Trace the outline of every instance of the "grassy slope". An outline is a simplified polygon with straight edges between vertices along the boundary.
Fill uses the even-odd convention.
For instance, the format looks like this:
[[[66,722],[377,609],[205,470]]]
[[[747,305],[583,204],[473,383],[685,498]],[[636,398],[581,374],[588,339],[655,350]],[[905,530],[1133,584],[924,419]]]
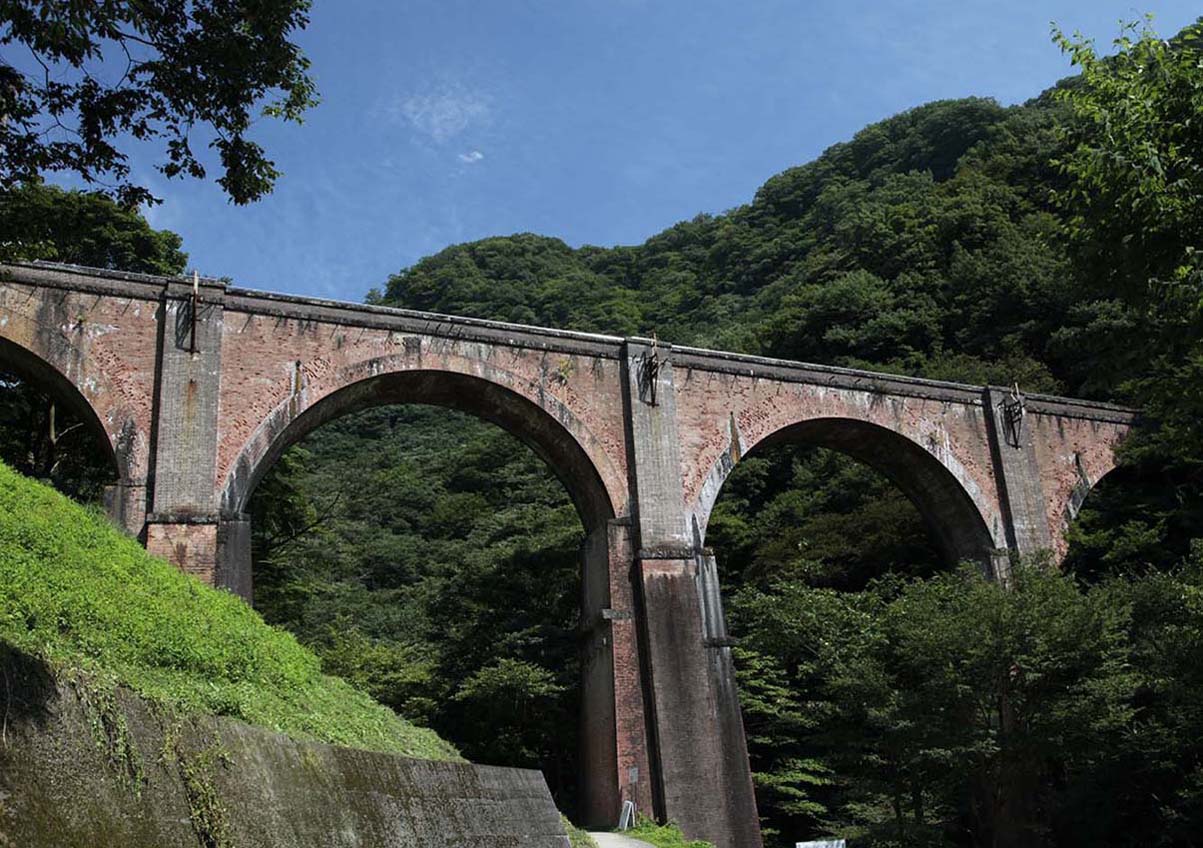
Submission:
[[[596,841],[585,831],[577,827],[565,816],[561,813],[561,820],[569,839],[569,844],[570,848],[598,848]]]
[[[0,639],[47,660],[66,675],[79,674],[129,687],[147,698],[181,711],[227,715],[299,738],[431,759],[458,759],[454,749],[430,730],[415,727],[341,680],[321,674],[319,659],[286,633],[265,624],[257,613],[235,596],[207,587],[148,554],[135,542],[114,529],[101,513],[81,507],[47,486],[23,477],[0,463]]]

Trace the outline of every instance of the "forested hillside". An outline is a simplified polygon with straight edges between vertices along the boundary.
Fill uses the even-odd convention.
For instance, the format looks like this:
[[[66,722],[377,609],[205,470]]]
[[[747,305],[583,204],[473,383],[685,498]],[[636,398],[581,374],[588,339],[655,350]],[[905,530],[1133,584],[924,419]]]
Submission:
[[[1194,845],[1203,826],[1203,544],[1203,270],[1203,77],[1198,25],[1169,43],[1137,30],[1116,59],[1100,60],[1082,42],[1062,41],[1084,74],[1019,107],[975,99],[931,103],[873,125],[809,163],[770,178],[745,206],[678,224],[637,246],[572,248],[555,239],[524,233],[453,246],[391,276],[370,300],[410,308],[621,334],[816,362],[1134,403],[1147,410],[1146,428],[1125,453],[1125,467],[1099,485],[1073,529],[1065,571],[1023,570],[1010,591],[939,561],[918,513],[888,479],[838,453],[794,444],[743,459],[724,487],[706,541],[717,553],[736,654],[758,799],[770,845],[836,833],[873,846]],[[328,671],[348,677],[413,721],[430,725],[474,760],[541,767],[563,808],[571,810],[575,791],[579,519],[553,476],[529,450],[495,427],[444,410],[390,406],[334,421],[288,453],[254,495],[256,606],[319,653]]]
[[[930,104],[871,126],[815,161],[771,178],[748,205],[719,216],[698,215],[634,247],[573,249],[554,239],[526,234],[454,246],[390,278],[381,301],[421,309],[624,334],[657,334],[664,341],[975,382],[1022,383],[1027,389],[1107,396],[1115,384],[1081,362],[1124,321],[1121,309],[1109,304],[1086,304],[1068,285],[1067,254],[1056,238],[1059,222],[1050,195],[1058,186],[1058,106],[1048,97],[1009,110],[980,98]]]
[[[1164,747],[1182,731],[1182,702],[1150,680],[1135,680],[1128,664],[1165,632],[1129,629],[1135,604],[1161,611],[1198,595],[1197,579],[1136,587],[1106,580],[1182,561],[1200,513],[1197,482],[1170,461],[1146,462],[1094,496],[1074,532],[1072,572],[1106,583],[1086,595],[1063,578],[1030,579],[1008,598],[962,577],[947,579],[917,512],[887,479],[841,455],[797,444],[746,459],[727,483],[707,539],[719,556],[737,655],[759,801],[771,840],[839,832],[882,845],[1006,844],[1038,822],[1062,844],[1102,844],[1115,825],[1197,821],[1190,754]],[[811,162],[771,178],[747,206],[682,222],[638,246],[572,248],[555,239],[525,233],[454,246],[394,275],[372,301],[417,309],[620,334],[653,335],[669,342],[1043,392],[1140,402],[1134,381],[1150,358],[1149,328],[1136,302],[1088,278],[1066,204],[1074,174],[1063,165],[1080,143],[1073,106],[1051,93],[1009,109],[984,98],[932,103],[875,124]],[[541,765],[565,807],[571,807],[575,740],[575,556],[581,528],[553,477],[525,449],[489,425],[437,411],[397,408],[338,421],[291,454],[257,498],[259,602],[268,616],[303,635],[337,672],[360,680],[378,697],[451,737],[473,758]],[[1056,684],[1023,689],[1034,720],[1011,744],[1048,750],[1008,766],[998,727],[956,718],[989,691],[997,664],[1017,651],[1038,667],[1066,666]],[[1127,803],[1099,805],[1124,769],[1140,762],[1147,784]],[[1140,726],[1161,740],[1138,754],[1127,744],[1137,690],[1149,701]],[[1021,812],[991,806],[1018,779],[1034,781]],[[920,668],[945,661],[957,666],[938,681],[923,681]],[[1159,807],[1142,794],[1153,786],[1178,798]],[[1115,758],[1100,762],[1098,744],[1115,744]],[[309,493],[340,492],[333,504]],[[294,538],[287,528],[318,527]],[[999,632],[1004,619],[1022,632]]]

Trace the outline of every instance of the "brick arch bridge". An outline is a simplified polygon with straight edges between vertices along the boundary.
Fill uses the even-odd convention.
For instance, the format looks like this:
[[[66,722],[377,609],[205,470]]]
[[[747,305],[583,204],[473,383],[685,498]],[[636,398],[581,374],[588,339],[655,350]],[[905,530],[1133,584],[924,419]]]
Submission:
[[[106,495],[112,516],[153,551],[202,579],[250,596],[250,527],[244,508],[259,479],[288,446],[328,419],[379,403],[420,402],[456,407],[497,423],[529,443],[553,468],[573,498],[588,534],[582,554],[582,744],[584,815],[593,824],[610,824],[626,799],[723,848],[761,844],[714,558],[704,546],[707,521],[723,481],[742,456],[782,440],[799,439],[845,451],[887,473],[916,503],[949,560],[973,559],[1004,577],[1011,553],[1064,552],[1063,530],[1091,486],[1113,467],[1115,448],[1134,423],[1132,412],[1102,404],[1043,396],[1013,397],[1004,389],[953,384],[670,346],[643,339],[625,339],[249,291],[212,280],[190,281],[38,263],[0,265],[0,361],[72,403],[106,435],[115,478]]]

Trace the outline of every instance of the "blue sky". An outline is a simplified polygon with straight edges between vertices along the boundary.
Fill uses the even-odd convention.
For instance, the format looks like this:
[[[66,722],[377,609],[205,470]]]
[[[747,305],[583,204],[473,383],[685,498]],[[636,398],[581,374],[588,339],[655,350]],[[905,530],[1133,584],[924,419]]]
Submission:
[[[134,173],[166,201],[148,212],[153,224],[181,232],[193,266],[205,274],[229,276],[244,286],[356,301],[396,271],[452,243],[528,230],[561,238],[573,245],[636,243],[681,219],[742,204],[772,174],[808,160],[871,122],[931,100],[982,94],[1008,104],[1031,98],[1070,70],[1049,38],[1050,20],[1108,43],[1124,20],[1151,10],[1162,34],[1171,34],[1203,13],[1197,3],[1095,0],[897,0],[475,0],[413,0],[403,3],[362,0],[315,0],[310,28],[300,36],[323,100],[301,127],[266,121],[255,132],[285,174],[272,196],[247,208],[230,205],[214,184],[162,179],[153,171],[154,158],[136,157]]]

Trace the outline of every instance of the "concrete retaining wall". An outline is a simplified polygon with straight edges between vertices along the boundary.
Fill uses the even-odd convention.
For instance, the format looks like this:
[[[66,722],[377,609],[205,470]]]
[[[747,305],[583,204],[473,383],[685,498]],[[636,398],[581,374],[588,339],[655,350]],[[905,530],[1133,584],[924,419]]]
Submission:
[[[0,829],[0,848],[175,848],[333,848],[486,847],[566,848],[568,842],[546,785],[539,772],[419,760],[297,741],[232,720],[209,718],[182,721],[163,716],[131,693],[56,682],[42,663],[0,646]]]

